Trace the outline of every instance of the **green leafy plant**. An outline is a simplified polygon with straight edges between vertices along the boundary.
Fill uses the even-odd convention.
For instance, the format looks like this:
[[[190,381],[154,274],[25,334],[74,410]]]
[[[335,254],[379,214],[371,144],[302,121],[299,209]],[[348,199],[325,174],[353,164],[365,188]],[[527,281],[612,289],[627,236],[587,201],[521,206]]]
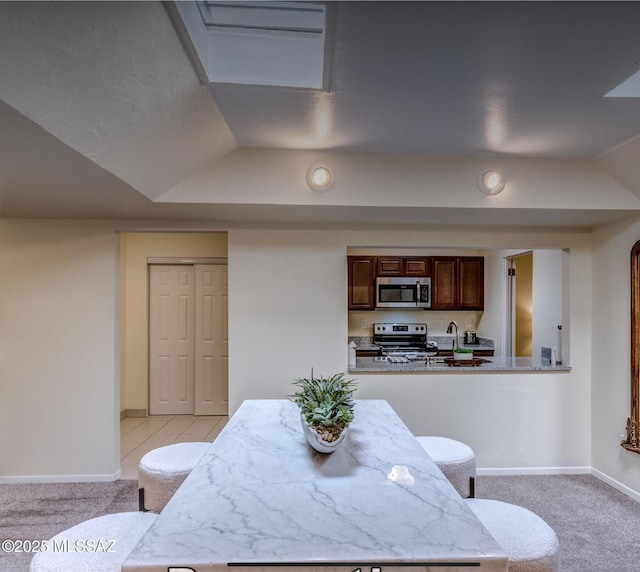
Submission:
[[[287,397],[300,408],[302,415],[308,424],[316,430],[325,440],[330,442],[338,438],[345,426],[353,420],[354,416],[353,411],[354,407],[353,394],[355,390],[355,380],[346,380],[343,373],[335,374],[329,377],[315,377],[312,369],[310,378],[302,378],[295,380],[293,384],[299,388],[293,395]]]
[[[473,353],[473,349],[472,348],[468,348],[456,347],[454,351],[457,353],[465,353],[465,354],[469,353]]]

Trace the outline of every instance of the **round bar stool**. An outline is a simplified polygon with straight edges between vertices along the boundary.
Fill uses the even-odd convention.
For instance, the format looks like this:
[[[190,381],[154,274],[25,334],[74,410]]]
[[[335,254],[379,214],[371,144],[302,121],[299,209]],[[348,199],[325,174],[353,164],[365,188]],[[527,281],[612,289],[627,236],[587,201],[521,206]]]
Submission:
[[[125,512],[101,516],[85,521],[58,534],[47,542],[48,548],[47,552],[39,552],[31,560],[29,572],[120,572],[123,563],[157,517],[155,514],[140,512]],[[88,542],[94,543],[91,547]]]
[[[484,499],[467,499],[468,505],[474,513],[508,556],[508,572],[555,572],[560,570],[559,542],[556,533],[542,518],[525,508],[500,501]]]
[[[139,509],[145,511],[160,512],[183,482],[212,443],[206,442],[188,442],[173,444],[155,449],[145,454],[140,461],[138,469],[139,503]]]
[[[468,445],[450,438],[438,436],[418,436],[416,438],[423,448],[440,469],[461,496],[466,498],[475,496],[475,484],[476,468],[474,451]]]

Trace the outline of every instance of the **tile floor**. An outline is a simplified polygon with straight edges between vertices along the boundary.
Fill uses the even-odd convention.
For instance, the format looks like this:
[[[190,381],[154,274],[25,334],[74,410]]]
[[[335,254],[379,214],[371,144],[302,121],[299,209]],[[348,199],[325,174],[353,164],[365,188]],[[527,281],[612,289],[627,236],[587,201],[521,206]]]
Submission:
[[[126,418],[121,421],[121,463],[122,479],[137,479],[138,463],[145,453],[156,448],[174,443],[198,441],[213,441],[228,421],[228,416],[201,416],[177,415],[175,416],[152,416],[144,418]]]

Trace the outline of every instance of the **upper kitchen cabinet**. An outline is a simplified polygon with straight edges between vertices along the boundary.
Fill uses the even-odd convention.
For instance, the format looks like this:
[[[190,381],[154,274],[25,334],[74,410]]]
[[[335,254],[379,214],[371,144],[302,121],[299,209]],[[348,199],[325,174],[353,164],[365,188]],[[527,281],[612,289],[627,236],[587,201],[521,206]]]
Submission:
[[[432,257],[432,310],[484,310],[484,257]]]
[[[377,267],[376,276],[403,276],[407,277],[414,276],[427,277],[431,275],[431,266],[429,257],[378,257],[377,262]]]
[[[432,257],[432,309],[437,310],[450,310],[457,309],[457,257]]]
[[[403,264],[404,276],[414,276],[427,277],[431,276],[431,259],[428,257],[414,257],[410,258],[406,257],[403,260]]]
[[[368,256],[348,256],[348,310],[373,310],[375,307],[375,294],[374,285],[376,266],[376,257]]]
[[[484,310],[484,257],[460,257],[458,260],[458,290],[459,308],[463,310]]]

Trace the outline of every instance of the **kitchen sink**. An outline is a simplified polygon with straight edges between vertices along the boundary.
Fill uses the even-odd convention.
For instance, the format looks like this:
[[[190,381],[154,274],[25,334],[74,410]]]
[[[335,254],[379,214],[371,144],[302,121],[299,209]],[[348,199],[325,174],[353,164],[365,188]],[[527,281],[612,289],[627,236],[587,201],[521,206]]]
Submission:
[[[481,366],[485,363],[491,363],[491,361],[484,358],[476,357],[470,359],[466,359],[458,360],[451,357],[449,358],[444,358],[443,361],[445,364],[454,367],[477,367]]]

